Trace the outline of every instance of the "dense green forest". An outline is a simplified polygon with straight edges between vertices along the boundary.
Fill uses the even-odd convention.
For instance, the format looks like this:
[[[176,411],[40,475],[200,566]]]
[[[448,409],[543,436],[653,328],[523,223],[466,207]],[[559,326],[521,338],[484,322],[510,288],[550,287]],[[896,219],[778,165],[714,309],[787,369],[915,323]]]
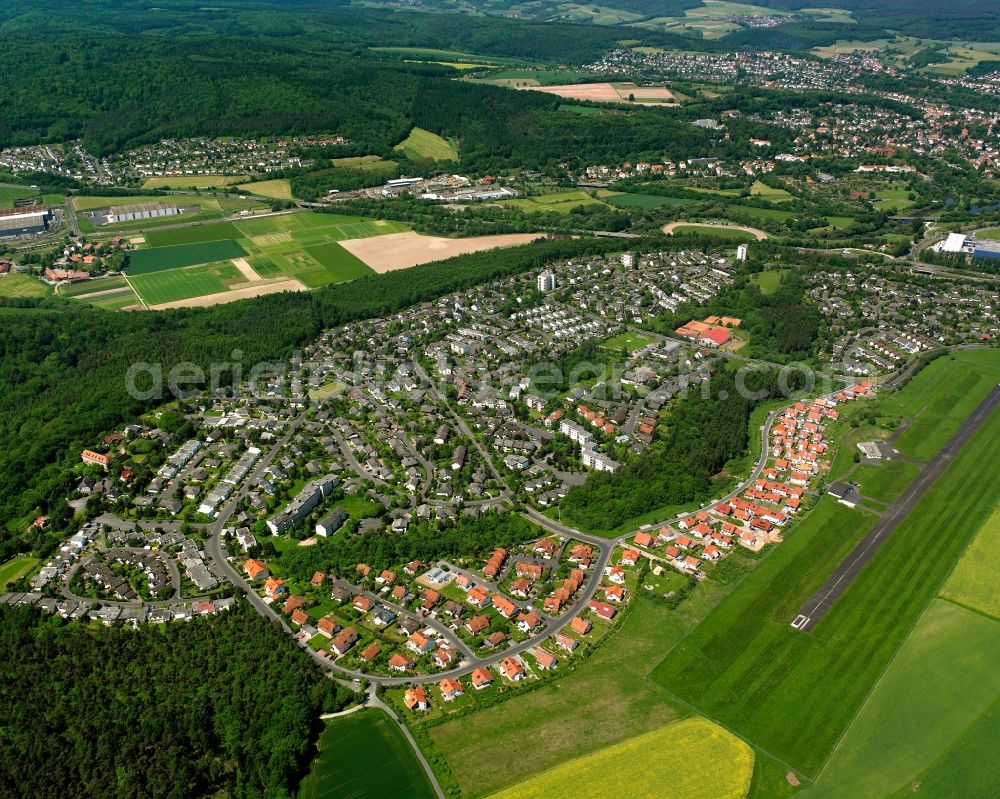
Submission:
[[[499,276],[539,267],[548,261],[591,253],[610,252],[622,245],[612,240],[582,239],[578,240],[545,240],[521,247],[462,256],[402,271],[372,276],[310,292],[277,294],[207,309],[188,309],[152,314],[116,314],[54,300],[6,300],[1,308],[4,335],[0,339],[0,438],[0,515],[11,522],[0,538],[0,562],[18,550],[50,551],[63,536],[73,514],[63,499],[73,486],[67,467],[99,435],[137,417],[157,401],[135,399],[126,392],[124,376],[131,363],[163,364],[164,375],[180,361],[190,361],[207,371],[211,363],[233,363],[233,350],[241,351],[243,365],[285,358],[297,347],[316,339],[321,330],[353,319],[388,315],[401,308]],[[24,531],[36,509],[51,515],[49,531]]]
[[[0,97],[0,146],[81,138],[92,152],[105,153],[168,137],[203,135],[257,135],[333,131],[348,137],[351,153],[392,156],[392,149],[415,125],[458,140],[465,170],[481,172],[518,167],[549,169],[560,163],[618,162],[637,155],[658,153],[678,158],[705,151],[709,136],[703,131],[651,108],[592,117],[561,110],[559,97],[449,79],[432,65],[382,61],[333,52],[320,52],[263,39],[213,38],[207,39],[111,38],[54,40],[45,48],[37,48],[33,41],[14,39],[0,42],[0,78],[6,89]]]
[[[591,26],[547,25],[482,17],[474,24],[453,15],[393,12],[299,3],[223,3],[210,9],[184,0],[73,3],[61,1],[43,11],[25,2],[7,3],[0,12],[0,80],[6,88],[0,99],[0,146],[81,138],[91,151],[105,153],[167,137],[202,135],[256,135],[332,131],[350,140],[350,154],[387,154],[416,125],[459,140],[465,168],[483,170],[506,166],[546,168],[572,154],[597,160],[620,159],[655,150],[699,146],[705,134],[653,109],[637,109],[599,120],[558,110],[559,98],[454,80],[454,70],[429,63],[414,63],[370,49],[380,45],[433,47],[524,58],[551,63],[580,63],[616,46],[620,32]],[[636,32],[636,41],[664,45],[683,41],[663,34]],[[48,31],[44,48],[39,46],[35,35],[40,25]]]
[[[225,794],[234,797],[287,797],[293,795],[320,728],[319,713],[341,709],[353,699],[353,692],[328,679],[279,628],[243,604],[216,619],[129,628],[71,626],[27,606],[15,609],[0,604],[0,705],[3,709],[0,739],[0,795],[11,797],[183,797]]]
[[[567,517],[592,529],[613,530],[625,521],[664,507],[681,505],[711,498],[714,478],[729,461],[745,454],[748,443],[750,414],[759,402],[783,394],[779,373],[775,370],[757,370],[746,372],[742,388],[734,371],[720,370],[705,385],[694,388],[678,402],[661,427],[658,437],[647,452],[615,473],[593,473],[584,485],[571,488],[561,506]],[[787,377],[787,387],[794,391],[804,376],[793,374]]]

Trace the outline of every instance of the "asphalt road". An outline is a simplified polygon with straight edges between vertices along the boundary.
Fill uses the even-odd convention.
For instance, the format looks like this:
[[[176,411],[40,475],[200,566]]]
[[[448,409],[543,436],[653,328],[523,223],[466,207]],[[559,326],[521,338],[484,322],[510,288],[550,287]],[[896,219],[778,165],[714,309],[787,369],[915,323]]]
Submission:
[[[811,631],[876,553],[878,549],[910,512],[925,492],[940,476],[969,439],[1000,403],[1000,386],[996,386],[892,506],[878,521],[870,532],[837,568],[828,580],[802,607],[791,623],[794,628],[806,632]]]

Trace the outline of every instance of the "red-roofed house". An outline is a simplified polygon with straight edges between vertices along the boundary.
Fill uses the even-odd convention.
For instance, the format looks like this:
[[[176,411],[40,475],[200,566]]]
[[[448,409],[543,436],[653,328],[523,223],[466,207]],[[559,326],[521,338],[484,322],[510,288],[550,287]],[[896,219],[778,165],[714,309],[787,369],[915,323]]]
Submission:
[[[445,678],[439,682],[439,687],[444,701],[451,701],[458,697],[462,696],[464,692],[461,683],[457,680],[449,678]]]
[[[407,689],[404,694],[404,703],[409,710],[415,710],[426,711],[429,707],[425,691],[423,687],[418,685]]]
[[[513,681],[519,681],[525,677],[525,672],[520,662],[509,657],[502,660],[499,665],[499,670],[503,676]]]

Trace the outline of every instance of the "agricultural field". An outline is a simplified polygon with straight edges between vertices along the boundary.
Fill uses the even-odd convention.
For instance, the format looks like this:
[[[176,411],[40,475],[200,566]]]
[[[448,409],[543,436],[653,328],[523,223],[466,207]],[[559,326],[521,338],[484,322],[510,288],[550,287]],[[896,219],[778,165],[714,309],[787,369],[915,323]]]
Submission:
[[[1000,655],[1000,622],[944,601],[935,599],[928,608],[861,709],[813,786],[801,793],[802,799],[881,799],[904,787],[911,792],[925,769],[934,764],[986,714],[1000,693],[1000,672],[994,667]],[[993,779],[993,794],[967,792],[964,773],[953,785],[962,797],[996,795],[1000,782],[992,762],[982,761],[971,769]],[[1000,745],[1000,727],[995,727],[987,737],[994,750]],[[922,789],[917,795],[942,796]]]
[[[183,176],[168,176],[152,177],[145,181],[142,188],[147,189],[162,189],[166,188],[177,189],[219,188],[242,183],[249,178],[245,175],[185,175]]]
[[[571,795],[580,799],[601,799],[622,790],[623,774],[627,774],[628,796],[639,797],[668,795],[673,799],[742,799],[747,793],[753,769],[754,753],[748,745],[720,727],[703,718],[689,718],[626,740],[597,752],[560,765],[548,771],[493,795],[490,799],[545,799],[549,797]],[[649,758],[649,753],[661,753]],[[685,767],[677,768],[680,761]]]
[[[179,225],[212,222],[233,213],[265,208],[265,200],[257,198],[242,199],[236,196],[195,194],[181,195],[159,195],[99,196],[79,195],[73,198],[74,206],[79,213],[78,220],[82,231],[89,233],[98,232],[103,233],[137,231],[147,232],[162,228],[173,228]],[[97,225],[86,213],[104,210],[114,206],[140,203],[144,202],[177,203],[183,212],[179,215],[134,221],[108,225]]]
[[[9,273],[0,277],[0,297],[42,297],[49,296],[52,292],[52,288],[37,278],[26,274]]]
[[[418,127],[414,127],[406,139],[394,148],[412,160],[425,158],[437,161],[457,161],[459,157],[458,146],[454,140],[448,140],[436,134]]]
[[[951,437],[963,422],[1000,379],[1000,349],[959,351],[940,357],[925,367],[902,389],[880,400],[879,414],[913,420],[901,431],[893,446],[904,454],[922,460],[932,457]]]
[[[622,193],[604,190],[598,190],[598,197],[610,205],[620,208],[635,208],[654,209],[666,207],[676,207],[690,204],[692,200],[684,198],[628,193]],[[590,108],[582,105],[581,110]]]
[[[953,602],[1000,620],[1000,581],[996,578],[1000,571],[1000,504],[983,524],[970,545],[941,590],[941,596]]]
[[[771,187],[759,180],[757,180],[751,187],[751,195],[773,202],[785,202],[794,199],[793,195],[784,189]]]
[[[37,189],[33,189],[29,186],[0,186],[0,209],[13,208],[17,200],[25,200],[39,198],[42,204],[55,205],[62,205],[66,199],[62,194],[42,193]]]
[[[484,82],[516,88],[522,88],[570,83],[592,77],[599,80],[600,76],[588,72],[577,70],[567,70],[543,69],[516,69],[506,70],[491,74]]]
[[[65,297],[74,297],[123,288],[127,288],[128,284],[125,278],[120,276],[101,278],[67,285],[59,287],[59,295]]]
[[[245,281],[242,275],[234,265],[228,262],[215,263],[145,272],[140,274],[130,275],[130,280],[135,290],[147,305],[158,305],[227,291],[231,285]]]
[[[543,771],[662,726],[690,714],[644,677],[646,673],[681,636],[694,615],[703,614],[717,599],[718,586],[703,585],[681,611],[673,611],[644,599],[637,599],[627,618],[605,643],[569,674],[528,693],[517,694],[499,704],[432,726],[427,730],[437,749],[445,756],[461,788],[466,795],[486,795]],[[524,757],[524,742],[531,740],[531,757]],[[479,756],[488,745],[491,757]]]
[[[830,45],[813,48],[812,53],[822,58],[832,58],[838,55],[844,55],[859,51],[866,52],[877,52],[889,46],[898,47],[898,42],[883,38],[872,40],[839,40]],[[916,53],[916,48],[911,51]]]
[[[586,190],[566,190],[553,192],[530,197],[505,200],[504,204],[518,208],[528,213],[545,212],[556,212],[562,214],[568,214],[574,207],[596,205],[606,206],[606,203],[591,196]]]
[[[112,311],[141,306],[141,302],[128,283],[125,277],[115,276],[116,277],[101,278],[60,287],[58,292],[60,296],[89,304],[107,310]]]
[[[109,292],[100,296],[80,297],[79,300],[84,301],[90,304],[108,311],[117,311],[141,307],[141,302],[138,297],[131,288],[125,288]]]
[[[372,268],[337,242],[350,241],[357,245],[361,239],[408,231],[403,224],[342,215],[305,212],[250,217],[234,222],[223,222],[145,232],[139,247],[131,252],[127,278],[147,306],[166,307],[212,304],[281,291],[298,291],[354,279],[373,273]],[[121,291],[81,298],[88,302],[111,309],[128,307],[138,302],[126,284]],[[102,288],[113,289],[122,287],[90,285],[79,292],[88,296]]]
[[[327,721],[318,743],[318,752],[306,777],[300,786],[299,799],[379,799],[392,796],[420,799],[434,797],[434,792],[416,756],[397,724],[381,710],[367,709]]]
[[[650,675],[657,683],[750,741],[792,765],[803,777],[814,778],[895,653],[968,544],[993,509],[1000,490],[1000,471],[983,469],[1000,434],[1000,414],[992,414],[816,627],[808,635],[792,629],[789,623],[805,599],[813,593],[871,525],[874,518],[857,509],[847,509],[826,497],[710,616],[664,659]]]
[[[626,24],[644,18],[640,14],[620,9],[610,8],[599,5],[585,5],[574,3],[563,3],[559,5],[560,19],[565,21],[584,24],[586,23],[598,25],[615,25]]]
[[[153,272],[157,272],[221,261],[247,255],[246,251],[233,239],[221,239],[184,244],[176,244],[136,250],[131,253],[129,265],[126,270],[130,279]]]
[[[144,235],[146,246],[153,248],[167,247],[173,245],[192,244],[240,238],[241,233],[232,222],[222,222],[208,225],[193,226],[148,232]]]
[[[375,155],[369,155],[365,156],[358,156],[338,158],[330,161],[334,168],[339,169],[352,169],[370,172],[381,172],[385,173],[386,177],[390,177],[397,166],[397,162],[384,159]]]
[[[286,200],[293,200],[290,182],[286,179],[274,179],[269,180],[244,183],[237,186],[239,190],[271,199]]]
[[[6,588],[9,583],[13,582],[30,573],[39,563],[39,559],[23,555],[14,557],[0,565],[0,591]]]
[[[652,105],[676,106],[675,98],[669,89],[664,86],[639,86],[633,83],[616,83],[599,82],[595,83],[584,83],[525,86],[529,90],[552,94],[563,98],[596,102],[624,103]]]
[[[544,236],[544,234],[502,234],[455,238],[422,235],[414,232],[404,232],[342,242],[343,247],[375,271],[381,273],[402,269],[463,254],[526,244]]]
[[[928,768],[909,784],[894,793],[889,799],[913,799],[917,785],[922,797],[959,797],[963,799],[995,799],[1000,793],[1000,782],[997,777],[998,772],[993,766],[997,749],[1000,744],[997,733],[1000,728],[1000,700],[997,700]],[[955,791],[960,785],[960,792]]]
[[[417,61],[428,61],[433,63],[446,62],[456,62],[484,64],[489,65],[522,65],[524,61],[516,58],[481,55],[457,51],[430,48],[391,46],[369,48],[371,51],[401,56],[408,60]]]
[[[783,221],[794,218],[796,216],[795,212],[772,208],[762,208],[749,205],[744,205],[737,203],[729,203],[724,207],[732,213],[753,217],[764,222],[771,221]]]

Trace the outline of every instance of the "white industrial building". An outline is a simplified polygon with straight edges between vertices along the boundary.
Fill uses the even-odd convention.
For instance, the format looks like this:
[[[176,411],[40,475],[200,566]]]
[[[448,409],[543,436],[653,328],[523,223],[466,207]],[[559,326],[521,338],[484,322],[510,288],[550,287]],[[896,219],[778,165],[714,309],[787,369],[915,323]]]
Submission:
[[[176,205],[165,205],[155,202],[151,202],[111,207],[106,218],[106,224],[113,224],[178,215],[180,211]]]
[[[963,252],[966,246],[966,237],[964,233],[957,232],[953,232],[948,234],[947,238],[941,244],[939,248],[941,252],[950,253],[956,253]]]

